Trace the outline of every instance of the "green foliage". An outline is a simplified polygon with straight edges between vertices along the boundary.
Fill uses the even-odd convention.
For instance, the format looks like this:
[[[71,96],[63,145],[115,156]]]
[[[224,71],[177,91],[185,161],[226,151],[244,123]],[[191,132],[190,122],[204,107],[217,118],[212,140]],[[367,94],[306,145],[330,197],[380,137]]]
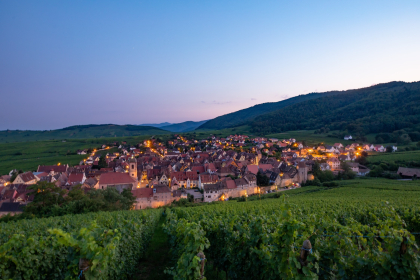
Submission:
[[[132,276],[151,239],[162,212],[161,210],[144,210],[140,211],[133,211],[105,212],[80,215],[69,215],[61,217],[26,220],[4,224],[1,224],[0,239],[0,279],[75,279],[80,274],[78,263],[80,258],[86,259],[90,265],[83,273],[88,279],[126,279]]]
[[[29,193],[34,195],[34,201],[28,204],[24,209],[22,214],[11,217],[4,217],[0,218],[0,222],[6,222],[15,220],[35,218],[36,217],[43,217],[60,216],[70,214],[79,214],[91,212],[106,211],[131,210],[136,200],[131,191],[126,189],[120,194],[115,188],[108,188],[104,190],[90,190],[85,194],[80,185],[74,187],[64,196],[66,191],[58,187],[53,183],[39,182],[35,185],[28,187],[33,192]]]
[[[184,220],[178,220],[172,212],[168,212],[167,223],[164,227],[165,230],[169,236],[173,255],[178,259],[176,267],[168,268],[165,272],[174,276],[173,280],[186,280],[207,279],[201,277],[200,269],[201,265],[201,259],[196,255],[201,252],[210,247],[209,246],[209,242],[205,235],[205,233],[200,224]]]
[[[240,203],[234,202],[202,206],[198,209],[174,208],[168,216],[170,221],[168,233],[179,256],[184,247],[196,248],[203,241],[197,242],[198,238],[187,245],[179,243],[186,234],[183,230],[186,226],[192,225],[194,232],[204,230],[200,240],[207,238],[210,245],[204,252],[208,260],[212,262],[214,267],[224,271],[230,279],[364,279],[369,276],[375,279],[419,279],[420,258],[417,253],[419,249],[414,236],[409,232],[418,232],[420,228],[420,210],[416,197],[420,189],[418,183],[367,179],[346,181],[340,188],[330,188],[309,193],[311,187],[293,190],[287,193],[294,194],[285,201],[277,199]],[[305,239],[311,240],[313,251],[308,258],[308,266],[302,267],[299,261],[300,249]],[[192,262],[197,250],[193,251],[185,261],[185,267]],[[391,202],[386,204],[381,200],[390,198]],[[401,252],[402,244],[406,247],[405,252]],[[198,268],[198,262],[193,268]]]
[[[236,127],[242,124],[247,121],[251,120],[258,116],[265,114],[296,104],[306,101],[326,96],[331,96],[336,95],[342,92],[334,91],[336,92],[315,93],[311,93],[306,95],[301,95],[277,102],[259,104],[252,107],[240,110],[235,112],[220,116],[208,121],[199,127],[198,129],[221,129],[231,127]]]
[[[108,166],[108,164],[107,164],[105,156],[102,155],[99,160],[98,163],[98,169],[105,168],[109,167]]]
[[[346,131],[353,134],[360,135],[383,132],[390,133],[403,129],[418,129],[418,121],[420,109],[420,82],[411,83],[397,82],[392,82],[356,90],[351,90],[337,94],[332,98],[328,96],[302,102],[282,108],[276,111],[258,116],[247,124],[251,126],[251,132],[258,134],[267,134],[295,130],[328,128],[334,130]],[[409,134],[403,134],[398,137],[397,142],[405,144],[411,141]]]
[[[55,130],[34,131],[24,130],[16,130],[0,131],[0,142],[15,142],[32,141],[72,139],[92,138],[113,137],[118,137],[142,135],[148,135],[169,134],[170,132],[157,128],[148,126],[122,125],[104,124],[102,125],[78,125]]]
[[[256,177],[257,177],[257,185],[260,186],[269,186],[270,182],[268,181],[270,181],[268,177],[264,174],[262,174],[259,170]]]

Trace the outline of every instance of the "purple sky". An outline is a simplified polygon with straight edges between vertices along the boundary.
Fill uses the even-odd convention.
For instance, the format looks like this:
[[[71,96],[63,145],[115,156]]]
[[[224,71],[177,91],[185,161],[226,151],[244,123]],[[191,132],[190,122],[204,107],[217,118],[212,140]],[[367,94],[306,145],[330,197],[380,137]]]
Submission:
[[[193,121],[208,119],[260,103],[277,101],[297,95],[316,91],[341,90],[364,87],[379,83],[393,81],[420,81],[420,1],[253,1],[41,1],[16,1],[2,0],[0,6],[0,129],[54,129],[77,124],[104,123],[129,124]]]

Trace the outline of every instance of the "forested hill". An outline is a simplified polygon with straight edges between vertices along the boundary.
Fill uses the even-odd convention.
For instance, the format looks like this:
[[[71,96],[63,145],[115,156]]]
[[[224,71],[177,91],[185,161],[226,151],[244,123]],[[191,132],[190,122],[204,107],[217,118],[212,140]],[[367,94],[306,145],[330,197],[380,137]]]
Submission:
[[[241,125],[250,120],[260,115],[275,111],[282,108],[305,101],[314,99],[319,98],[323,96],[329,96],[344,93],[341,91],[330,91],[332,92],[318,93],[311,93],[309,94],[296,96],[283,101],[266,103],[260,104],[228,114],[220,116],[208,121],[202,125],[197,128],[199,129],[221,129]]]
[[[12,130],[0,131],[0,142],[4,143],[7,142],[16,142],[31,141],[48,140],[71,139],[91,138],[112,137],[132,136],[141,135],[149,135],[166,134],[171,132],[153,127],[129,125],[122,125],[105,124],[101,125],[78,125],[55,130],[34,131],[28,130]]]
[[[173,132],[187,132],[195,130],[198,127],[206,122],[206,120],[204,121],[200,121],[196,122],[192,121],[187,121],[182,123],[178,123],[160,127],[162,129],[167,130]]]
[[[328,96],[301,102],[264,115],[260,115],[248,123],[251,127],[252,132],[260,134],[267,134],[293,130],[313,129],[326,128],[333,130],[346,131],[363,135],[368,133],[391,132],[402,129],[407,129],[410,131],[420,131],[420,82],[407,83],[401,82],[390,82],[392,83],[381,84],[366,88],[354,90],[333,96]]]

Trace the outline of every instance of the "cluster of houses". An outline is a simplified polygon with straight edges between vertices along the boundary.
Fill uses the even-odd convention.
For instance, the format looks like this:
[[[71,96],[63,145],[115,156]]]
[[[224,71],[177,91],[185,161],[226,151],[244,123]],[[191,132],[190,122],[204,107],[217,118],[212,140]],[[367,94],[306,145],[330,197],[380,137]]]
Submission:
[[[40,181],[52,182],[58,187],[69,190],[76,185],[81,185],[84,190],[115,188],[120,192],[125,189],[131,190],[136,199],[135,209],[153,208],[166,205],[182,198],[192,198],[196,201],[208,202],[297,187],[309,180],[314,179],[311,173],[314,163],[319,161],[321,170],[330,170],[336,173],[341,171],[341,162],[347,162],[351,169],[361,176],[366,175],[370,170],[354,161],[362,151],[374,151],[383,152],[385,148],[380,145],[360,145],[356,143],[347,146],[337,143],[332,146],[324,145],[309,147],[294,139],[252,138],[245,135],[233,135],[223,138],[213,136],[203,140],[192,140],[177,135],[165,145],[154,139],[146,140],[135,147],[122,142],[118,147],[118,152],[106,154],[106,166],[98,167],[100,156],[93,151],[79,150],[78,154],[86,154],[88,157],[75,166],[61,165],[39,166],[35,173],[30,171],[18,175],[10,183],[11,174],[0,177],[0,212],[6,208],[14,209],[20,205],[29,203],[33,200],[27,187]],[[257,174],[268,177],[268,186],[257,186]],[[104,144],[101,149],[109,149]]]

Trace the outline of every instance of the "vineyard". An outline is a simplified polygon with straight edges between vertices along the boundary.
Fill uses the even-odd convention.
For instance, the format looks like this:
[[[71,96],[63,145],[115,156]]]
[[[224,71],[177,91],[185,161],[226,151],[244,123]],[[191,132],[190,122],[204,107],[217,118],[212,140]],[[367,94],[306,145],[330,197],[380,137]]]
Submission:
[[[223,275],[224,279],[420,279],[419,241],[420,233],[420,184],[414,181],[401,183],[389,180],[355,180],[347,182],[339,188],[328,189],[304,188],[291,192],[288,197],[249,202],[233,202],[190,208],[175,208],[169,211],[165,230],[169,234],[173,252],[178,258],[178,264],[167,271],[174,275],[174,279],[199,279],[201,259],[197,254],[202,251],[205,255],[205,261]],[[307,259],[302,260],[302,250]]]
[[[418,246],[420,242],[420,181],[400,181],[381,179],[357,179],[338,182],[338,187],[306,187],[279,193],[269,194],[248,202],[230,201],[213,203],[195,207],[181,207],[136,211],[103,212],[0,223],[0,279],[212,279],[420,279],[420,262]],[[146,250],[151,243],[152,238],[161,243],[159,252],[147,250],[148,254],[167,255],[164,263],[159,263],[160,278],[151,278],[147,275],[157,264],[149,261],[146,273],[139,272],[144,264]]]
[[[88,214],[62,216],[62,217],[25,220],[0,224],[0,279],[75,279],[79,278],[90,279],[126,279],[135,273],[140,259],[150,241],[161,215],[162,210],[146,210],[144,211],[133,211],[103,212]]]

